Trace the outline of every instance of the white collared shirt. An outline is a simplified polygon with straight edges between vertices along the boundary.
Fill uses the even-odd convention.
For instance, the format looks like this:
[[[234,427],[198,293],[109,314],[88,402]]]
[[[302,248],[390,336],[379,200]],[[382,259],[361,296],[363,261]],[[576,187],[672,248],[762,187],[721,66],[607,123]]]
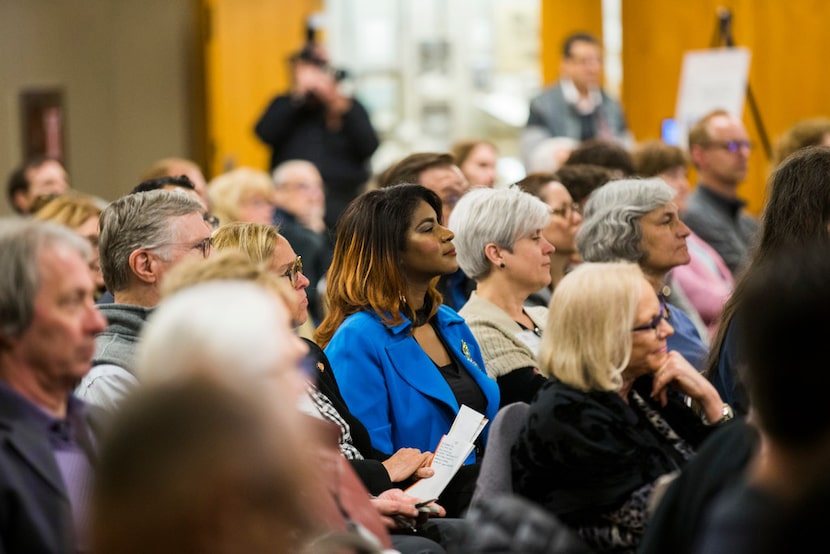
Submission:
[[[586,97],[582,97],[571,79],[561,78],[561,86],[564,98],[568,104],[574,105],[577,110],[580,114],[585,115],[592,113],[602,104],[602,96],[599,87],[594,87],[590,88]]]

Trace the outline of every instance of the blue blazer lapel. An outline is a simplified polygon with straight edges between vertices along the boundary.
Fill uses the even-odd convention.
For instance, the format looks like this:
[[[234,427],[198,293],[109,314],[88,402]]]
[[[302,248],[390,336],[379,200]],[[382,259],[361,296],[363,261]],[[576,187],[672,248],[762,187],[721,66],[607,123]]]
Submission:
[[[392,363],[392,368],[401,379],[423,394],[436,399],[449,406],[455,411],[459,409],[454,394],[436,366],[412,337],[408,336],[400,336],[401,340],[394,342],[387,347],[387,352]]]

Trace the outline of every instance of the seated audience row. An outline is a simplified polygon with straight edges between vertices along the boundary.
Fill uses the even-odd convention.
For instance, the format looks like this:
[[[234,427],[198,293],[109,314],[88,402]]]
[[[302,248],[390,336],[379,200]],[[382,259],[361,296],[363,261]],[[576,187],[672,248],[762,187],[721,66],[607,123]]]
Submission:
[[[87,528],[85,484],[94,479],[88,448],[101,426],[105,454],[111,446],[107,425],[150,414],[131,402],[191,390],[204,396],[228,394],[227,415],[254,434],[267,418],[275,427],[306,429],[309,444],[296,449],[317,457],[320,468],[295,473],[297,489],[282,489],[287,498],[348,473],[357,503],[346,509],[325,492],[318,511],[299,510],[273,531],[299,530],[285,545],[305,545],[332,531],[348,534],[351,509],[372,513],[365,522],[376,548],[442,552],[463,525],[450,521],[429,526],[417,517],[414,499],[397,488],[432,476],[432,454],[463,404],[493,419],[499,407],[518,401],[530,402],[531,414],[513,449],[513,489],[550,510],[597,550],[634,550],[646,536],[653,506],[660,510],[661,478],[681,472],[677,487],[668,486],[666,506],[676,505],[690,487],[683,471],[716,422],[749,413],[749,402],[769,394],[752,380],[758,370],[769,376],[779,362],[769,337],[759,346],[767,322],[748,306],[777,285],[797,303],[798,298],[771,265],[785,247],[797,251],[827,237],[829,149],[804,147],[784,159],[774,172],[755,250],[751,219],[743,216],[734,190],[745,176],[750,144],[739,120],[716,110],[692,128],[690,156],[702,180],[684,210],[686,160],[681,150],[647,144],[634,152],[638,175],[653,173],[661,178],[610,179],[629,175],[624,148],[613,152],[600,142],[583,142],[556,174],[533,175],[507,190],[468,180],[459,167],[486,144],[472,142],[457,156],[418,152],[383,173],[380,187],[351,201],[339,222],[326,285],[327,309],[318,314],[317,342],[297,339],[297,329],[308,321],[309,279],[304,275],[303,257],[275,228],[274,201],[291,181],[289,169],[308,170],[297,182],[315,179],[309,167],[287,165],[271,179],[263,172],[249,213],[229,211],[246,203],[241,169],[221,176],[207,187],[210,213],[220,217],[217,230],[208,222],[208,208],[186,176],[148,180],[101,210],[93,200],[66,188],[54,198],[38,193],[37,168],[55,168],[51,160],[26,168],[12,197],[34,218],[2,221],[0,239],[9,268],[27,267],[23,303],[4,313],[0,373],[11,428],[21,420],[46,441],[42,424],[75,430],[49,442],[43,457],[69,504],[51,505],[49,531],[28,520],[20,533],[0,533],[5,543],[38,549],[38,541],[81,546],[115,541],[114,533],[96,534],[116,505],[139,502],[141,487],[125,487],[114,468],[95,494],[110,494]],[[738,475],[754,455],[759,470],[749,475],[763,491],[749,488],[716,504],[716,516],[688,518],[695,545],[704,552],[747,544],[740,507],[759,497],[761,517],[775,506],[802,507],[776,498],[775,456],[791,456],[785,427],[768,427],[777,417],[769,411],[758,427],[775,449],[756,456],[751,432],[724,475]],[[283,355],[279,395],[319,424],[279,422],[261,411],[255,383],[228,371],[245,371],[256,333],[226,349],[228,328],[251,329],[232,316],[255,313],[251,300],[268,289],[258,306],[279,304],[274,344]],[[473,452],[440,498],[436,513],[463,517],[488,443],[486,427]],[[686,290],[706,288],[700,275],[682,270],[693,259],[726,283],[716,299],[713,286],[703,339],[692,321],[703,302],[682,304]],[[703,223],[709,233],[723,224],[722,243],[706,244],[686,226],[696,210],[728,207],[734,220]],[[100,274],[115,302],[86,309],[98,292],[91,249],[99,228]],[[435,283],[457,274],[475,287],[456,289],[458,314],[446,305]],[[613,165],[593,183],[569,186],[568,171],[587,167],[584,162]],[[287,216],[320,236],[320,203],[307,196],[311,219],[286,211]],[[260,285],[216,283],[173,308],[196,282],[208,279],[254,280]],[[733,263],[738,278],[734,293],[715,246],[744,257]],[[726,484],[715,477],[690,505],[704,509]],[[27,469],[11,464],[5,489],[25,497],[18,484]],[[7,307],[20,285],[7,270],[0,300]],[[795,278],[820,270],[804,265],[794,251]],[[543,306],[529,307],[529,296],[544,291],[551,299]],[[648,153],[665,154],[664,165],[647,170]],[[400,533],[416,524],[436,541]],[[273,471],[288,472],[283,461],[264,455]],[[716,452],[726,441],[719,432],[705,452]],[[318,437],[315,427],[332,428],[334,441]],[[77,230],[71,239],[68,230],[35,220],[58,221]],[[154,357],[148,366],[134,356],[144,348]],[[65,312],[70,289],[80,310]],[[69,393],[74,393],[104,408],[85,407]],[[253,510],[236,514],[240,519],[266,517]],[[33,405],[49,413],[48,421],[34,417]],[[126,515],[112,529],[130,530]],[[214,246],[225,252],[206,263]],[[710,332],[717,332],[710,352],[706,345]],[[191,376],[160,387],[180,373]],[[36,493],[48,506],[54,496]],[[225,475],[244,488],[239,475]],[[227,224],[234,218],[258,222]],[[132,466],[138,484],[142,468]]]

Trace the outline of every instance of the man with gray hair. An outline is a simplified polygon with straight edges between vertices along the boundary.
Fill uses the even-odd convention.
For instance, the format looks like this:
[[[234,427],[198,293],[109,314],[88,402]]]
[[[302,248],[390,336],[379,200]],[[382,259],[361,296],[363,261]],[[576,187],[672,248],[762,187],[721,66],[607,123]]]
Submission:
[[[53,223],[16,218],[0,220],[0,398],[0,552],[27,552],[62,553],[82,550],[85,542],[83,531],[92,454],[89,415],[82,402],[72,396],[72,390],[89,369],[96,335],[105,328],[106,321],[94,305],[94,283],[89,268],[92,252],[86,240],[67,228]]]
[[[208,256],[211,250],[211,226],[205,221],[203,205],[192,197],[177,191],[154,190],[124,196],[111,203],[100,216],[100,261],[104,280],[114,299],[113,304],[100,304],[100,309],[109,321],[108,327],[97,337],[92,369],[76,389],[76,394],[86,401],[112,411],[119,402],[137,383],[133,370],[133,356],[138,336],[147,317],[160,300],[159,288],[165,273],[178,262],[188,256]]]

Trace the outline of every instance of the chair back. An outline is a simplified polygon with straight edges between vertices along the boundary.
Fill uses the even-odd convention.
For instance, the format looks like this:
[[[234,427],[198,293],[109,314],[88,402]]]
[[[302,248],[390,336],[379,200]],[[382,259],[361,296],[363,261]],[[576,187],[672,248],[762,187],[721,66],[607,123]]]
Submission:
[[[511,449],[517,438],[519,433],[527,418],[529,404],[525,402],[515,402],[502,407],[496,414],[490,426],[487,446],[482,461],[473,496],[470,503],[470,509],[478,504],[492,499],[499,495],[513,493],[511,466]]]

